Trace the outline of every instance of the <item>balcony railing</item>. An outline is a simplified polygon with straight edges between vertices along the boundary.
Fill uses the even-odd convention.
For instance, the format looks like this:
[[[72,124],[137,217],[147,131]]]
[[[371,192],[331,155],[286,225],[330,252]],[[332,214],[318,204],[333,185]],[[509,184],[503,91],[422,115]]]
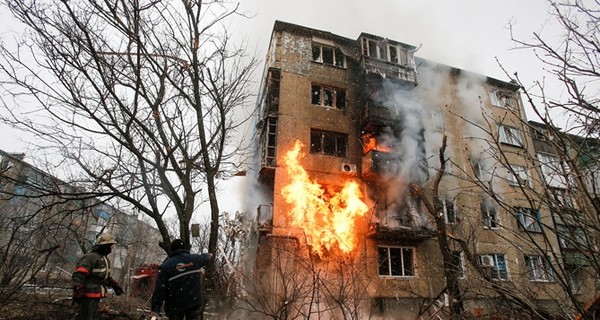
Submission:
[[[369,74],[375,74],[380,76],[385,79],[400,80],[406,81],[417,85],[417,77],[416,70],[411,67],[403,66],[385,61],[370,57],[366,56],[361,56],[361,63],[364,70]]]

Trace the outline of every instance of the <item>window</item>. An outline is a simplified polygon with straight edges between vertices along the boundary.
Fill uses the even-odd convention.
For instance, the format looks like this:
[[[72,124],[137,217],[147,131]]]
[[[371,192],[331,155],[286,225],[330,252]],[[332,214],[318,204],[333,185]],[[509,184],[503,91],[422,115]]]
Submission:
[[[551,187],[562,188],[566,188],[566,178],[565,173],[563,169],[563,165],[558,157],[554,155],[543,153],[538,153],[537,156],[543,176],[547,185]]]
[[[515,216],[516,216],[519,223],[519,228],[521,231],[536,232],[541,232],[541,216],[539,210],[537,210],[530,208],[514,207]]]
[[[564,189],[556,188],[550,188],[550,191],[554,197],[555,202],[556,200],[555,206],[562,209],[567,208],[576,208],[575,203],[568,190]]]
[[[379,275],[384,276],[409,277],[414,276],[414,267],[413,248],[401,247],[393,247],[381,246],[377,248],[378,252],[379,265],[378,270]]]
[[[527,268],[527,272],[528,278],[532,281],[553,281],[553,274],[551,265],[550,261],[550,257],[535,255],[527,256],[526,254],[525,259],[525,263]]]
[[[451,224],[455,224],[459,222],[458,214],[457,213],[454,202],[452,200],[444,199],[442,204],[443,208],[443,212],[445,220],[445,222]]]
[[[498,125],[499,131],[499,141],[502,143],[520,147],[523,147],[523,141],[522,143],[521,133],[519,129],[513,127],[502,125]]]
[[[516,105],[516,100],[513,94],[513,93],[505,91],[497,90],[498,89],[493,89],[489,91],[490,100],[492,105],[494,106],[513,109]]]
[[[322,45],[317,43],[313,43],[312,48],[312,61],[325,64],[345,68],[345,56],[339,48]]]
[[[363,55],[382,60],[388,60],[386,53],[386,46],[380,41],[376,41],[364,38],[363,37],[362,42]]]
[[[333,156],[340,157],[347,157],[347,144],[348,138],[347,134],[338,133],[329,131],[325,131],[316,129],[311,129],[311,153]]]
[[[480,205],[480,209],[482,214],[483,226],[484,228],[493,229],[498,229],[500,226],[500,224],[498,216],[495,205],[488,204],[484,202],[483,201]]]
[[[313,84],[311,87],[311,104],[326,107],[334,108],[344,110],[346,106],[346,94],[345,90],[336,88],[329,87]]]
[[[451,263],[451,269],[456,272],[457,276],[460,278],[464,277],[463,260],[463,256],[462,251],[452,251],[451,254],[452,258]]]
[[[518,165],[509,165],[510,167],[507,175],[507,179],[510,185],[517,186],[524,186],[531,187],[531,180],[528,169],[526,167]]]
[[[557,237],[558,237],[560,247],[563,249],[589,250],[589,246],[585,232],[581,227],[575,226],[569,226],[558,224],[556,226]]]
[[[486,254],[482,255],[478,255],[478,262],[482,268],[488,268],[491,270],[490,275],[491,279],[504,280],[508,280],[508,272],[506,264],[505,255],[503,254]]]
[[[443,116],[441,112],[437,110],[432,110],[431,113],[431,121],[433,129],[437,131],[444,131],[445,129]]]
[[[574,265],[570,265],[566,264],[564,274],[565,272],[566,279],[570,289],[574,293],[579,293],[583,287],[583,271],[581,266]]]

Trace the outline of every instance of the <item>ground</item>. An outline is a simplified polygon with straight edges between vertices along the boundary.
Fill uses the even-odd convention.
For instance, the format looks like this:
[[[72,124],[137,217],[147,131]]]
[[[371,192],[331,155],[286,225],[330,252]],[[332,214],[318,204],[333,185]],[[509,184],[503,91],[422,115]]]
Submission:
[[[24,294],[13,298],[10,302],[0,306],[0,320],[66,320],[73,319],[75,312],[75,307],[70,299],[58,297],[52,297],[48,295],[40,295]],[[102,307],[101,320],[128,320],[135,319],[137,320],[148,319],[148,313],[142,310],[148,309],[146,301],[137,298],[125,297],[110,297],[103,300]]]

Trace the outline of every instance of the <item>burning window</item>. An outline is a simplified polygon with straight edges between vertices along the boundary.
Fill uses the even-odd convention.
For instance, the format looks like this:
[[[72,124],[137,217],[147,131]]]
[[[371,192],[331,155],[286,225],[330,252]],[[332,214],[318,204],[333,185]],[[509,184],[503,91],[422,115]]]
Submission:
[[[335,47],[327,46],[316,43],[313,43],[312,48],[312,61],[314,62],[321,63],[338,67],[345,68],[345,56],[339,48]]]
[[[539,211],[531,208],[514,207],[515,216],[516,216],[519,223],[519,229],[523,231],[536,232],[541,232],[541,215]]]
[[[382,276],[386,276],[409,277],[414,276],[414,248],[404,247],[398,247],[378,246],[378,262],[379,260],[378,274]]]
[[[551,281],[554,279],[551,265],[550,261],[550,257],[546,256],[534,255],[525,255],[525,263],[527,268],[528,278],[532,281]]]
[[[329,131],[320,130],[316,129],[311,129],[311,142],[310,152],[314,154],[319,154],[340,157],[347,157],[347,149],[348,135],[346,134]]]
[[[516,128],[504,125],[500,125],[498,126],[499,134],[499,141],[502,143],[520,147],[523,147],[523,144],[520,130]]]
[[[344,89],[342,89],[313,84],[311,87],[311,104],[316,105],[344,110],[346,107],[346,93]]]

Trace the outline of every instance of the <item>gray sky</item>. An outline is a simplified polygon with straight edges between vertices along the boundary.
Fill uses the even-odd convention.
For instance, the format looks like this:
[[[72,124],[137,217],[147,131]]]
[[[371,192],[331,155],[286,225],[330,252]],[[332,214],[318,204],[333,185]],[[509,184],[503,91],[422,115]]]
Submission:
[[[547,19],[548,6],[546,0],[509,0],[499,1],[477,0],[376,0],[364,1],[318,0],[288,1],[282,0],[241,0],[240,10],[254,17],[249,19],[237,19],[230,29],[236,37],[246,38],[250,53],[256,51],[260,60],[264,58],[274,22],[278,20],[327,31],[355,40],[362,31],[420,47],[417,56],[484,75],[507,80],[495,59],[497,57],[509,72],[519,71],[520,76],[528,82],[541,78],[541,67],[530,51],[514,50],[507,27],[512,21],[519,37],[525,39],[531,38],[532,32],[541,30]],[[0,124],[3,137],[0,141],[0,150],[30,153],[26,143],[17,142],[22,136],[7,126]],[[6,26],[7,12],[0,12],[0,17]],[[557,32],[545,27],[544,34],[552,34]]]
[[[527,83],[542,77],[541,67],[531,52],[514,49],[507,26],[512,21],[518,36],[523,39],[529,39],[534,31],[540,31],[548,18],[548,5],[546,0],[509,0],[499,1],[477,0],[376,0],[364,1],[318,0],[288,1],[284,0],[240,0],[240,10],[254,17],[250,19],[237,19],[230,29],[235,36],[246,38],[250,54],[255,50],[260,60],[265,57],[274,21],[279,20],[331,32],[355,40],[362,31],[420,47],[417,56],[455,67],[503,80],[507,79],[495,60],[496,56],[510,73],[517,71]],[[19,142],[20,138],[27,139],[5,125],[0,124],[0,149],[10,152],[24,152],[29,155],[33,152],[26,143]],[[11,29],[15,25],[7,26],[7,12],[0,12],[1,24]],[[227,201],[231,205],[221,209],[233,211],[241,207],[234,201]],[[554,35],[557,31],[545,26],[544,34]],[[240,184],[232,178],[233,189],[239,188]],[[256,77],[260,76],[263,70],[258,70]]]

